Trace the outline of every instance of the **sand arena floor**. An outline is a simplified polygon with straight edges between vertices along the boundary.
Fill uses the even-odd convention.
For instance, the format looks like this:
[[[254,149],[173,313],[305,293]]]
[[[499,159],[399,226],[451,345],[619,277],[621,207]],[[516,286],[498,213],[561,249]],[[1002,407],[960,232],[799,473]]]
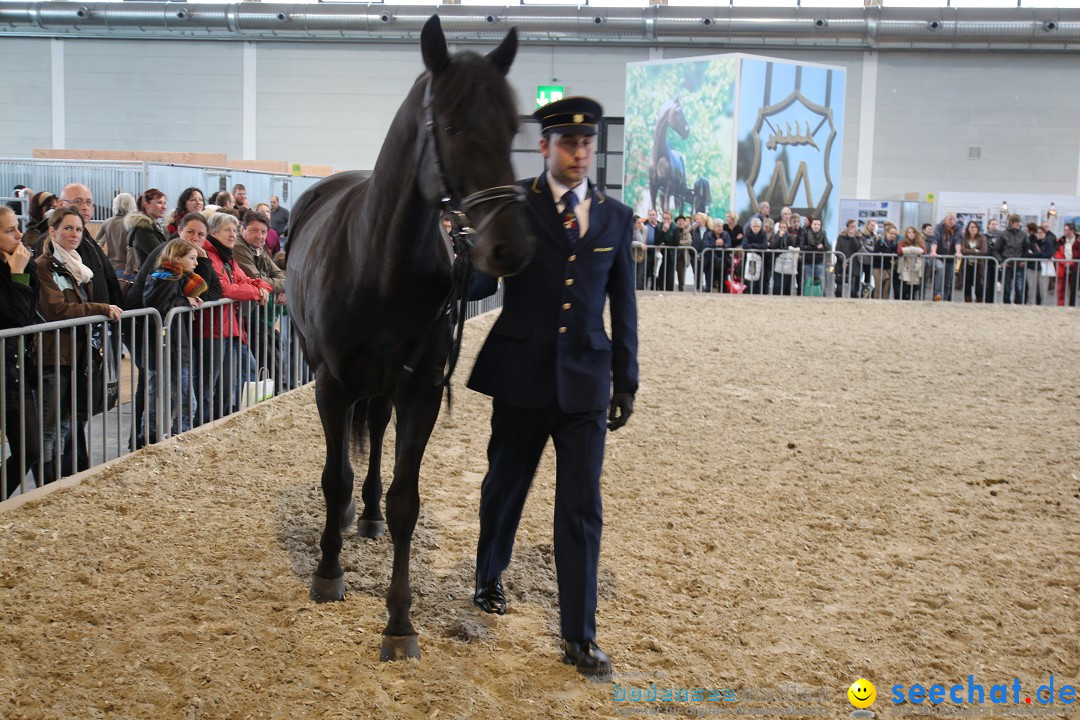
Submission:
[[[606,526],[601,565],[599,641],[614,658],[618,687],[722,687],[748,694],[793,683],[817,693],[828,717],[847,717],[846,687],[861,675],[878,684],[877,716],[889,713],[890,686],[962,682],[971,674],[986,685],[1020,679],[1027,692],[1050,679],[1075,685],[1080,673],[1080,409],[1077,402],[1080,314],[1052,309],[647,295],[641,299],[641,387],[631,424],[609,438],[604,480]],[[346,539],[347,601],[319,607],[306,600],[323,513],[318,481],[324,451],[312,391],[302,389],[200,433],[139,452],[80,484],[0,516],[0,718],[590,718],[645,707],[673,707],[684,715],[721,706],[716,702],[633,703],[613,700],[613,686],[587,682],[559,661],[551,532],[553,465],[549,447],[530,498],[507,579],[511,612],[500,618],[481,615],[469,605],[480,480],[485,469],[488,401],[460,387],[492,319],[489,315],[468,327],[453,412],[440,417],[421,475],[422,509],[413,549],[414,619],[421,634],[422,660],[382,665],[377,658],[390,566],[390,540]],[[779,707],[791,702],[743,700],[738,706]]]

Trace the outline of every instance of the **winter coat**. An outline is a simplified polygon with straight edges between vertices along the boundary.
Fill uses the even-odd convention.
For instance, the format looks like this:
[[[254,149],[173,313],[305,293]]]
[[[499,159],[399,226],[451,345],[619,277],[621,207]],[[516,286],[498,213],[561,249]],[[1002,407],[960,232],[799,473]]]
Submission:
[[[127,230],[127,236],[128,246],[134,250],[136,269],[141,269],[150,253],[157,247],[167,242],[166,234],[158,224],[146,214],[139,212],[134,212],[125,216],[124,225]]]
[[[1022,228],[1007,228],[1000,231],[994,250],[999,259],[1016,258],[1023,256],[1028,237],[1026,231]]]
[[[125,309],[136,309],[144,307],[144,301],[145,287],[151,274],[156,270],[158,258],[164,249],[164,244],[153,250],[139,271],[126,297]],[[209,258],[198,257],[195,273],[199,275],[207,282],[208,290],[201,296],[205,303],[223,298],[221,284]]]
[[[808,256],[806,261],[813,265],[822,264],[825,259],[824,253],[829,250],[829,242],[823,229],[816,232],[808,230],[803,237],[800,247],[804,253],[813,253]]]
[[[23,273],[13,275],[8,264],[0,259],[0,330],[24,327],[40,322],[37,315],[37,307],[40,288],[36,265],[32,262],[28,264]],[[5,344],[5,368],[8,378],[8,387],[13,387],[12,382],[18,382],[18,339],[9,337]]]
[[[763,229],[757,233],[748,228],[745,231],[741,247],[744,249],[761,250],[768,249],[769,245],[768,237]]]
[[[793,247],[800,247],[800,242],[796,233],[786,232],[783,234],[775,233],[770,243],[770,248],[776,250],[782,250]]]
[[[265,248],[256,250],[241,239],[238,239],[233,249],[233,258],[248,277],[263,280],[269,284],[272,293],[278,293],[285,292],[285,274],[275,263]]]
[[[77,252],[85,265],[93,271],[94,276],[91,282],[94,288],[93,296],[102,302],[121,306],[124,298],[119,282],[108,259],[88,231],[84,229],[82,240],[77,248]]]
[[[37,306],[40,289],[36,265],[33,260],[28,264],[23,273],[13,275],[7,262],[0,260],[0,330],[23,327],[40,322],[37,317]],[[7,344],[13,345],[10,339]]]
[[[933,247],[937,247],[936,254],[939,256],[948,256],[955,255],[957,245],[961,243],[962,237],[962,230],[958,222],[950,230],[943,221],[935,226],[932,236],[927,240],[928,250]]]
[[[668,229],[664,231],[662,223],[656,226],[654,239],[657,246],[678,247],[680,243],[681,235],[681,231],[673,221]]]
[[[1071,258],[1067,258],[1065,252],[1066,245],[1069,241],[1064,237],[1059,238],[1056,244],[1056,249],[1053,258],[1062,261],[1069,259],[1071,262],[1062,262],[1056,263],[1056,268],[1059,279],[1063,279],[1066,271],[1067,270],[1071,272],[1077,269],[1077,261],[1080,260],[1080,236],[1076,236],[1070,244],[1071,252]]]
[[[981,233],[975,236],[974,241],[975,247],[971,248],[971,241],[965,237],[961,241],[961,253],[965,256],[981,257],[989,254],[988,247],[988,239]]]
[[[38,222],[31,221],[28,225],[26,230],[23,235],[22,242],[33,254],[35,258],[41,254],[41,241],[43,237],[48,237],[48,219],[44,218]]]
[[[263,280],[249,277],[239,266],[233,256],[233,252],[226,248],[213,237],[209,237],[203,245],[220,282],[223,297],[237,301],[257,301],[259,297],[259,289],[272,290],[271,286]],[[240,305],[234,304],[224,307],[220,307],[212,309],[213,321],[204,318],[202,323],[203,337],[223,338],[228,337],[239,337],[244,344],[248,341],[240,320]],[[242,244],[243,240],[238,240],[237,245]]]
[[[849,260],[857,253],[862,252],[863,246],[861,237],[851,237],[845,233],[839,237],[836,243],[836,250],[841,253]]]
[[[127,263],[128,241],[128,231],[125,225],[126,213],[113,216],[104,222],[101,226],[96,241],[106,255],[114,271],[124,271]]]
[[[108,302],[94,302],[94,283],[90,282],[80,285],[59,259],[53,257],[51,242],[35,261],[40,287],[38,311],[45,322],[75,319],[108,313]],[[60,366],[70,366],[77,358],[77,349],[72,349],[72,333],[61,331],[59,335]],[[57,333],[48,332],[43,334],[41,347],[43,363],[50,365],[54,362],[57,343]],[[86,342],[85,328],[81,328],[81,332],[76,332],[78,347]]]
[[[1034,236],[1030,236],[1024,245],[1024,260],[1045,259],[1051,259],[1056,251],[1056,243],[1046,237],[1041,241]]]
[[[925,267],[923,260],[925,252],[925,246],[923,240],[911,241],[903,238],[899,244],[898,252],[900,256],[897,265],[897,272],[902,282],[911,285],[916,285],[921,283]]]

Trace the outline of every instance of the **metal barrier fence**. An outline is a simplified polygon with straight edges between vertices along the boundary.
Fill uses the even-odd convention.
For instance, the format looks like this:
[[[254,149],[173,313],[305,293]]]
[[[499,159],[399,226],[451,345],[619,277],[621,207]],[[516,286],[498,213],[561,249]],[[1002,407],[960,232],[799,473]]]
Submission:
[[[836,250],[804,251],[794,248],[769,249],[705,248],[697,275],[703,280],[702,287],[703,292],[718,292],[736,294],[759,294],[785,296],[832,297],[836,290],[836,278],[842,277],[844,255]]]
[[[36,487],[126,454],[149,442],[161,440],[311,382],[315,376],[304,359],[285,306],[221,300],[193,308],[174,308],[162,319],[154,308],[126,311],[116,323],[97,316],[0,331],[0,425],[4,439],[4,460],[0,465],[0,500],[7,499],[30,478]],[[467,304],[467,319],[502,306],[502,286],[494,296]]]
[[[134,442],[137,419],[124,420],[125,409],[122,402],[121,342],[127,343],[133,354],[151,355],[152,350],[143,332],[143,343],[134,342],[136,323],[148,324],[160,333],[160,322],[154,310],[126,311],[116,323],[99,316],[47,323],[0,332],[0,417],[8,452],[0,470],[0,498],[5,498],[21,485],[29,472],[38,486],[123,454],[122,444],[125,437]],[[128,376],[127,396],[136,397],[139,392],[134,375]]]
[[[1002,303],[1077,307],[1080,302],[1078,298],[1078,275],[1080,275],[1080,265],[1077,258],[1070,259],[1054,258],[1047,259],[1037,258],[1009,258],[1002,263],[1001,289]]]
[[[36,191],[47,190],[58,196],[67,184],[78,182],[89,186],[94,200],[94,221],[104,221],[112,215],[111,201],[120,192],[128,192],[135,196],[152,187],[162,190],[171,206],[175,206],[181,192],[189,186],[202,189],[207,202],[212,194],[221,189],[231,190],[236,183],[245,184],[252,207],[257,202],[268,202],[270,195],[277,195],[282,205],[288,206],[305,191],[322,178],[220,168],[137,162],[77,160],[0,159],[0,191],[7,192],[17,184],[24,184]]]
[[[650,246],[633,243],[637,290],[710,292],[847,298],[1029,304],[1080,307],[1080,258],[1010,258],[1001,263],[994,256],[933,256],[916,247],[898,255],[858,252],[849,258],[839,251],[803,251],[795,248],[777,249],[708,248],[699,254],[693,247]]]
[[[0,163],[0,188],[7,190],[17,184],[22,184],[32,188],[35,193],[46,190],[59,197],[63,188],[70,183],[79,182],[90,188],[94,201],[94,221],[102,221],[111,216],[111,200],[118,192],[127,192],[137,195],[146,189],[144,164],[140,162],[24,159],[2,159]]]
[[[1016,304],[1077,307],[1078,261],[1058,258],[1009,258],[1002,262],[991,256],[932,256],[921,253],[898,256],[879,254],[855,253],[846,272],[846,284],[852,290],[847,296],[879,299]]]
[[[939,256],[926,254],[921,248],[906,248],[907,252],[902,255],[860,252],[853,255],[845,276],[845,284],[851,291],[845,296],[889,300],[961,301],[966,302],[995,303],[998,296],[998,282],[1000,275],[1000,266],[996,258],[989,256]]]
[[[0,195],[0,205],[6,205],[15,209],[16,216],[20,223],[20,228],[25,228],[29,219],[29,211],[30,199],[29,195],[24,193],[18,197]]]

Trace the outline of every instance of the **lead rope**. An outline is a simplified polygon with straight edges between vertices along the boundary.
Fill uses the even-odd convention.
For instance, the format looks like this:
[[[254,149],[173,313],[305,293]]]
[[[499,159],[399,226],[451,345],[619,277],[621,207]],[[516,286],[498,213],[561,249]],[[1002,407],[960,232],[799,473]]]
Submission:
[[[428,143],[432,146],[433,162],[438,184],[439,203],[443,210],[454,215],[457,219],[450,232],[451,244],[455,255],[451,270],[451,286],[434,319],[425,332],[409,361],[402,368],[407,373],[413,373],[428,345],[427,339],[444,321],[449,320],[451,328],[451,344],[441,378],[436,384],[446,389],[448,407],[452,407],[452,393],[450,381],[459,358],[467,310],[469,288],[474,269],[471,260],[470,251],[473,246],[473,237],[483,232],[494,218],[513,202],[525,204],[525,190],[517,185],[495,186],[478,191],[465,197],[458,208],[450,192],[443,168],[437,136],[434,131],[434,119],[432,109],[431,79],[430,74],[425,85],[423,100],[424,122],[424,138],[418,149],[415,163],[419,167]],[[467,213],[486,202],[497,202],[496,206],[474,230],[471,226]]]

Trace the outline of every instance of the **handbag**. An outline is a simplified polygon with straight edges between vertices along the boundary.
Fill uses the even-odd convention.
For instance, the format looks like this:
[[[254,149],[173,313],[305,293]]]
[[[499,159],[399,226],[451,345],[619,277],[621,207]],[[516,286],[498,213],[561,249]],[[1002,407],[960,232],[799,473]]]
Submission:
[[[756,281],[761,279],[763,264],[762,258],[759,254],[750,252],[746,254],[746,262],[743,274],[743,280]]]
[[[89,345],[80,349],[76,379],[76,406],[78,419],[85,421],[102,412],[115,409],[119,401],[119,373],[116,367],[116,352],[107,352],[106,344],[112,341],[112,330],[103,323],[98,323],[93,326]],[[89,353],[89,368],[87,361],[87,357],[85,353]]]
[[[823,297],[823,290],[821,282],[817,278],[811,277],[806,280],[803,287],[803,295],[810,297]]]
[[[1041,264],[1041,277],[1056,277],[1056,271],[1054,262],[1049,260],[1043,260]]]
[[[787,249],[780,253],[774,265],[774,272],[784,275],[794,275],[797,273],[799,249],[793,247]]]
[[[263,366],[259,371],[257,380],[244,382],[241,389],[241,407],[249,407],[274,397],[275,391],[274,381],[270,376],[269,370]]]

